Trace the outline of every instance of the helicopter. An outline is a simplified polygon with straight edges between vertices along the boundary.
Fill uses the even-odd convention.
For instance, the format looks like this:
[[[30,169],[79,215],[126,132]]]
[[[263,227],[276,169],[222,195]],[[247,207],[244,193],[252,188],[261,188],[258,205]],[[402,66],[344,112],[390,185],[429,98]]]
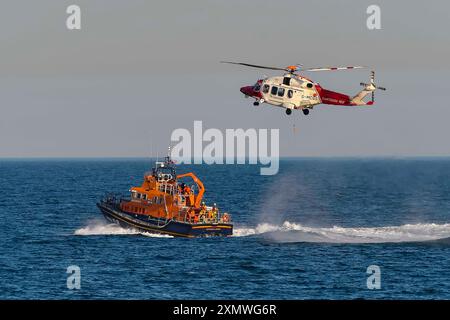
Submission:
[[[304,68],[299,64],[286,67],[272,67],[250,64],[241,62],[221,61],[221,63],[225,63],[239,65],[256,68],[282,71],[286,72],[281,76],[266,77],[263,79],[259,79],[254,85],[241,87],[240,92],[244,94],[246,98],[250,97],[255,99],[253,105],[257,106],[263,103],[267,103],[271,105],[284,108],[287,115],[291,114],[293,110],[297,110],[301,109],[304,115],[308,115],[310,111],[318,104],[323,104],[343,106],[370,106],[374,104],[375,100],[374,93],[376,89],[385,91],[386,88],[375,85],[375,72],[371,71],[369,83],[362,82],[359,84],[365,88],[352,97],[348,95],[328,90],[323,88],[317,83],[304,76],[299,74],[300,71],[305,72],[347,70],[367,68],[364,66],[331,67],[309,68]],[[364,98],[371,93],[371,100],[366,102]]]

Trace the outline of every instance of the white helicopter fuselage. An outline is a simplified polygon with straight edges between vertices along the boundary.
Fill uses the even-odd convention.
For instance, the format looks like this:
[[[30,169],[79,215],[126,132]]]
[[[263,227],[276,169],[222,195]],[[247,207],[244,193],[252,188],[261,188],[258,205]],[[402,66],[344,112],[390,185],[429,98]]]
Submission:
[[[377,88],[386,89],[375,86],[373,81],[374,73],[372,72],[370,83],[360,83],[365,88],[354,96],[350,96],[345,94],[328,90],[322,87],[318,84],[305,77],[291,73],[284,74],[283,76],[276,76],[258,80],[253,86],[245,86],[239,90],[247,97],[251,97],[255,99],[254,105],[258,105],[261,103],[267,103],[271,105],[284,108],[287,114],[291,114],[292,110],[297,109],[301,109],[306,116],[315,105],[322,104],[344,106],[369,106],[374,104],[373,93]],[[367,102],[363,99],[372,92],[372,100]]]
[[[323,71],[351,70],[364,68],[364,66],[318,67],[320,68],[305,68],[301,65],[292,65],[285,67],[277,67],[252,64],[243,62],[221,61],[223,63],[238,65],[262,69],[277,70],[288,72],[281,76],[268,77],[258,80],[255,85],[241,87],[240,90],[246,97],[251,97],[255,99],[254,106],[265,103],[284,108],[287,115],[291,114],[293,109],[301,109],[306,116],[316,104],[322,104],[344,106],[369,106],[374,104],[374,93],[375,89],[386,90],[385,88],[376,86],[374,82],[375,76],[374,70],[371,72],[370,83],[359,83],[365,88],[352,97],[346,94],[341,93],[325,89],[311,80],[296,73],[301,70],[309,72]],[[373,98],[369,101],[363,101],[370,93]]]
[[[260,80],[252,87],[242,87],[240,91],[249,96],[259,99],[258,103],[263,103],[263,102],[288,109],[312,109],[314,105],[322,103],[315,84],[310,80],[306,78],[289,74],[285,74],[284,76],[278,76],[270,77]]]

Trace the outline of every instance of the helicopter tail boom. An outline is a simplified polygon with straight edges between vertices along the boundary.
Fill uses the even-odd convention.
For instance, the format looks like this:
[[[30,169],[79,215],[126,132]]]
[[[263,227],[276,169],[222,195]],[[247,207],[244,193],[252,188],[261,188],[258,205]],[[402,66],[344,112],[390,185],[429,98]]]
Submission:
[[[385,91],[386,89],[387,88],[377,86],[375,83],[375,72],[373,71],[372,70],[369,83],[361,83],[359,84],[365,88],[362,90],[352,98],[351,103],[354,105],[373,105],[375,100],[374,95],[375,90],[377,89]],[[363,101],[364,98],[371,93],[371,100],[367,102]]]
[[[321,87],[317,83],[315,87],[320,97],[321,101],[321,103],[325,104],[334,105],[350,105],[351,101],[351,99],[348,95],[328,90]]]

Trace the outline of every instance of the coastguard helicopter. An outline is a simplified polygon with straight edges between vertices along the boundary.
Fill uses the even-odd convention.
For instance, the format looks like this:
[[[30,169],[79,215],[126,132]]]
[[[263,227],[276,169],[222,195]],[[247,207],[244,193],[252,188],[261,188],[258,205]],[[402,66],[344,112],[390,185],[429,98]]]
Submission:
[[[246,98],[251,97],[255,99],[253,105],[257,106],[262,103],[267,103],[279,107],[285,108],[286,114],[290,115],[294,109],[301,109],[304,115],[308,115],[315,105],[322,104],[345,106],[369,106],[374,104],[374,91],[377,89],[385,91],[385,87],[380,87],[375,84],[375,74],[372,70],[369,83],[359,83],[365,88],[352,97],[348,95],[328,90],[321,87],[318,83],[314,82],[306,77],[298,74],[299,71],[331,71],[357,69],[366,68],[362,66],[334,67],[312,68],[307,68],[303,69],[301,65],[294,65],[286,67],[269,67],[239,62],[221,61],[221,63],[235,64],[250,67],[273,70],[285,71],[286,73],[281,76],[267,77],[263,79],[259,79],[253,86],[245,86],[239,89],[244,94]],[[367,102],[363,100],[371,92],[371,100]]]

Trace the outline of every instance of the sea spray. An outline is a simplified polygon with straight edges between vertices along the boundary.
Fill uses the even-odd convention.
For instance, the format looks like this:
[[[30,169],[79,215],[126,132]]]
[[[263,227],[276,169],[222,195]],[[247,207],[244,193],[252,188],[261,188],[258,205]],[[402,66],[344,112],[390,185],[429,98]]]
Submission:
[[[277,176],[277,177],[263,193],[259,206],[259,213],[257,219],[259,224],[269,223],[275,225],[281,225],[284,221],[289,220],[294,216],[299,219],[304,223],[309,225],[320,226],[328,222],[330,215],[329,203],[321,194],[317,194],[317,185],[311,186],[310,182],[305,180],[309,175],[304,175],[295,168],[290,168],[286,166],[285,171]],[[308,172],[308,168],[305,168],[306,172]]]
[[[105,221],[96,220],[92,220],[85,226],[75,230],[74,235],[83,236],[108,235],[142,235],[147,237],[166,238],[173,238],[172,236],[168,235],[152,233],[147,232],[143,232],[133,229],[123,228],[117,224],[109,223]]]
[[[270,239],[279,242],[312,242],[335,243],[389,243],[412,242],[420,242],[437,240],[450,238],[450,224],[436,224],[432,223],[420,224],[408,224],[397,226],[367,227],[356,227],[358,228],[336,226],[324,228],[316,227],[309,227],[301,224],[286,221],[280,225],[274,225],[266,223],[260,224],[255,227],[235,227],[234,236],[240,237],[257,235],[266,236]]]
[[[139,234],[139,231],[132,229],[127,229],[123,228],[118,225],[109,223],[102,221],[92,220],[94,221],[89,221],[87,225],[76,230],[75,230],[74,234],[83,236],[98,235],[120,235],[135,234]]]
[[[261,224],[269,222],[273,224],[277,225],[283,222],[285,218],[286,211],[289,207],[289,204],[293,201],[295,197],[299,196],[298,192],[296,192],[295,187],[296,181],[289,175],[279,175],[270,185],[270,186],[263,194],[261,198],[262,200],[259,206],[259,215],[258,220]]]

